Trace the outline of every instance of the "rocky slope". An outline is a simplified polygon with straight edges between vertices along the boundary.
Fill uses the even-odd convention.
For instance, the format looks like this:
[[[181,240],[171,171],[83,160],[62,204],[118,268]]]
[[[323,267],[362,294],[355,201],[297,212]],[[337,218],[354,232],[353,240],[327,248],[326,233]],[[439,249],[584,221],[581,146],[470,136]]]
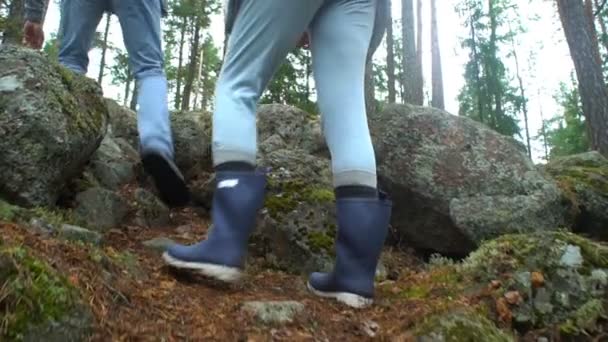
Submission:
[[[260,164],[271,168],[266,204],[251,242],[245,283],[228,288],[164,267],[159,254],[171,241],[192,242],[204,237],[209,227],[208,211],[213,183],[209,149],[210,121],[209,113],[177,112],[172,115],[178,160],[196,194],[192,208],[171,211],[159,201],[138,162],[135,114],[102,97],[92,82],[79,78],[30,51],[4,45],[0,47],[0,128],[3,132],[0,153],[0,339],[29,341],[186,340],[319,340],[480,341],[550,341],[598,339],[606,332],[606,289],[608,285],[608,247],[599,242],[607,237],[608,161],[595,152],[569,157],[542,167],[532,165],[515,143],[473,122],[438,110],[407,106],[391,106],[369,120],[377,147],[380,182],[395,200],[393,227],[377,273],[378,297],[376,306],[359,312],[310,295],[305,288],[306,272],[331,266],[336,229],[329,156],[318,119],[289,106],[268,105],[259,107]],[[424,261],[418,252],[436,253]],[[456,261],[445,256],[464,257]]]

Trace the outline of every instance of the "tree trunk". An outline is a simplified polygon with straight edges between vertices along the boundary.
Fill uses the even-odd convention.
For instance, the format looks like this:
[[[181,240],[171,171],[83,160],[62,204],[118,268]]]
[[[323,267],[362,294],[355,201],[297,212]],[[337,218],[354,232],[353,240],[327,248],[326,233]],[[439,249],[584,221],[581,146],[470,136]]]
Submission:
[[[386,40],[387,50],[387,64],[388,96],[388,103],[396,103],[395,71],[394,41],[393,24],[391,13],[392,13],[391,7],[391,1],[389,1],[389,16],[387,30],[387,36]]]
[[[417,28],[416,59],[416,103],[420,105],[424,105],[424,82],[422,66],[422,31],[423,27],[422,22],[422,0],[417,0]]]
[[[445,109],[444,98],[443,80],[441,58],[438,36],[437,14],[436,5],[437,0],[431,0],[431,40],[432,62],[432,106],[443,110]]]
[[[528,111],[527,104],[527,100],[524,87],[523,80],[520,72],[519,61],[515,42],[513,36],[511,36],[512,51],[514,59],[516,69],[515,70],[521,97],[522,99],[522,112],[524,117],[524,121],[526,140],[526,144],[528,152],[528,156],[532,159],[531,143],[529,129]],[[511,28],[509,23],[509,31],[513,32]]]
[[[547,162],[549,159],[549,151],[547,135],[546,127],[546,123],[544,119],[543,109],[541,100],[540,102],[539,100],[539,114],[541,121],[542,124],[541,129],[541,133],[543,140],[545,159]],[[538,98],[540,99],[541,96],[540,89],[538,91]]]
[[[598,15],[597,17],[602,33],[602,37],[601,41],[607,53],[608,53],[608,30],[606,26],[606,24],[602,15]],[[595,0],[595,2],[596,10],[599,11],[601,6],[598,0]]]
[[[402,61],[404,73],[403,78],[403,82],[405,89],[405,93],[404,102],[408,103],[421,105],[418,101],[416,81],[417,82],[416,72],[417,68],[415,38],[415,25],[413,7],[413,0],[402,0],[402,32],[403,48]]]
[[[585,13],[589,27],[591,35],[591,39],[596,60],[597,63],[601,65],[602,61],[599,50],[599,44],[597,35],[597,31],[595,25],[595,18],[592,0],[585,0],[584,4],[585,8]]]
[[[366,65],[365,76],[365,95],[366,111],[368,116],[374,114],[376,110],[375,91],[374,79],[373,74],[373,62],[371,61]]]
[[[182,25],[180,28],[179,55],[178,53],[178,64],[176,76],[176,91],[174,103],[175,108],[178,109],[181,107],[181,93],[182,79],[182,75],[181,71],[183,66],[183,55],[185,42],[185,38],[187,26],[187,18],[183,16],[182,21]]]
[[[603,79],[602,68],[595,57],[597,53],[594,49],[592,34],[585,12],[583,4],[579,1],[567,0],[557,0],[559,14],[569,47],[570,53],[575,66],[583,110],[592,147],[608,158],[608,91]]]
[[[128,77],[125,84],[125,91],[124,95],[123,106],[126,107],[127,105],[130,93],[132,80],[132,77]]]
[[[3,37],[2,44],[21,44],[23,39],[24,10],[24,0],[11,0],[8,11],[8,17],[6,18],[5,29],[3,33]]]
[[[132,95],[130,103],[130,106],[129,106],[131,110],[135,111],[137,110],[139,86],[137,81],[135,81]]]
[[[202,73],[204,61],[204,52],[205,48],[203,43],[203,47],[199,50],[201,50],[199,58],[198,67],[198,71],[196,77],[196,82],[197,88],[195,92],[195,97],[194,101],[195,105],[195,109],[196,109],[196,105],[198,102],[198,97],[202,95],[202,89],[204,85],[203,76],[203,71]]]
[[[190,62],[188,66],[188,71],[186,77],[186,81],[184,87],[181,108],[182,111],[186,111],[190,109],[190,100],[193,88],[197,66],[198,55],[200,47],[200,34],[201,26],[198,19],[195,22],[195,28],[193,38],[193,42],[191,47],[190,56]]]
[[[107,12],[106,16],[106,20],[104,33],[103,40],[101,55],[99,75],[97,80],[100,85],[102,84],[106,62],[106,56],[108,45],[108,39],[111,21],[111,14]]]
[[[475,83],[477,95],[478,118],[480,123],[484,123],[484,98],[482,92],[481,81],[480,76],[479,55],[477,49],[477,38],[473,13],[470,13],[470,21],[471,47],[473,56],[475,79]]]

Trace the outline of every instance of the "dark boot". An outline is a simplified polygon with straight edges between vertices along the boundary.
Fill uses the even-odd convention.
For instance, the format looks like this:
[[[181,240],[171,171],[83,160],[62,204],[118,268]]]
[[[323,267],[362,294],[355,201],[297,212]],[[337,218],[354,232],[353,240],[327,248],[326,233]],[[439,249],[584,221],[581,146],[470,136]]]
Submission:
[[[169,248],[163,255],[164,260],[172,266],[196,271],[204,275],[226,282],[233,282],[239,279],[241,275],[248,243],[249,237],[255,227],[257,215],[263,205],[265,192],[266,180],[265,174],[261,172],[216,172],[216,188],[213,200],[211,213],[213,224],[207,239],[191,246],[175,245]]]
[[[379,198],[347,198],[337,199],[338,236],[336,243],[336,263],[334,269],[331,273],[314,273],[310,275],[308,286],[313,293],[319,296],[333,298],[352,307],[361,308],[372,304],[374,293],[374,280],[378,262],[388,231],[392,207],[392,203],[381,193]]]
[[[152,178],[159,193],[160,199],[166,204],[171,207],[183,207],[190,203],[191,198],[189,190],[183,176],[178,168],[174,163],[173,159],[160,152],[151,150],[141,152],[143,168]]]

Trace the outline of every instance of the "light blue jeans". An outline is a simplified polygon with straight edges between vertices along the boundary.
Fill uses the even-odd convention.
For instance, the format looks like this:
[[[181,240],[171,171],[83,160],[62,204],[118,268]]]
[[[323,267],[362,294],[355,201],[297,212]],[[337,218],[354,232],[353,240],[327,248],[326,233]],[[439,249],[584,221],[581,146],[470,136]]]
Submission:
[[[142,149],[158,151],[172,158],[174,153],[171,132],[167,99],[167,83],[163,68],[163,55],[161,41],[161,23],[162,9],[160,0],[62,0],[61,6],[62,14],[59,39],[60,43],[59,60],[62,65],[80,74],[86,74],[89,63],[88,56],[97,27],[105,12],[111,12],[117,15],[122,29],[124,42],[129,55],[130,66],[138,85],[138,128]]]
[[[244,161],[255,165],[257,149],[256,107],[259,99],[273,75],[288,54],[295,46],[302,33],[308,29],[310,33],[314,75],[323,128],[331,154],[335,186],[358,185],[376,187],[376,160],[367,122],[364,91],[364,74],[376,11],[376,0],[243,0],[230,37],[224,62],[216,89],[215,110],[213,118],[213,153],[215,165],[232,161]]]

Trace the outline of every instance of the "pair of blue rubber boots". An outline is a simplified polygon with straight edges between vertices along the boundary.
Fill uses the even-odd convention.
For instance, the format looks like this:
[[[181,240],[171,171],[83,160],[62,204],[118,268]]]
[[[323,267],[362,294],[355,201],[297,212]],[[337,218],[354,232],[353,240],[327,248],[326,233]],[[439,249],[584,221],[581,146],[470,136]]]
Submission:
[[[249,236],[255,228],[256,217],[264,202],[266,182],[265,172],[255,171],[253,172],[217,172],[216,177],[216,185],[212,207],[213,226],[205,240],[191,246],[175,245],[169,248],[163,255],[164,260],[173,267],[191,270],[212,278],[229,283],[239,280],[242,274]],[[336,244],[336,262],[332,273],[314,273],[309,276],[308,288],[316,295],[335,299],[351,307],[362,308],[372,304],[374,295],[374,281],[378,260],[387,234],[391,211],[391,202],[381,192],[377,198],[338,198],[336,202],[337,207],[338,233]]]

